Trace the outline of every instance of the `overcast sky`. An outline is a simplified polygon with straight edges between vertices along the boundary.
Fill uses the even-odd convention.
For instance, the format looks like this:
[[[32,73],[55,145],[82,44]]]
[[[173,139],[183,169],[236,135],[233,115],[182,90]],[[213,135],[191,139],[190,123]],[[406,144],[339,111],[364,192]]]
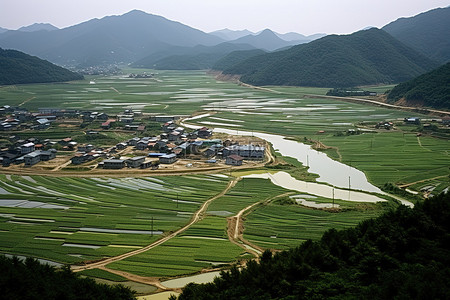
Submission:
[[[71,26],[95,18],[101,18],[108,15],[119,15],[134,9],[138,9],[150,13],[163,16],[167,18],[207,32],[227,28],[234,30],[248,29],[254,32],[269,28],[280,33],[296,32],[308,35],[316,33],[350,33],[369,26],[381,27],[401,17],[409,17],[437,7],[446,7],[450,5],[450,0],[297,0],[0,0],[0,27],[14,29],[35,23],[50,23],[60,28]]]

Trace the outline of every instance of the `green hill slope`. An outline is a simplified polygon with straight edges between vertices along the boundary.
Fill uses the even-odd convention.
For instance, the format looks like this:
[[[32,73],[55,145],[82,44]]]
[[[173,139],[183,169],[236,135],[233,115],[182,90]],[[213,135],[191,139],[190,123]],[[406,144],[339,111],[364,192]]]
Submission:
[[[224,70],[224,74],[235,74],[242,75],[241,81],[256,85],[279,85],[329,87],[336,87],[395,83],[405,81],[437,67],[437,63],[434,62],[398,41],[384,31],[375,28],[357,32],[353,34],[340,36],[334,35],[325,37],[306,44],[295,46],[287,50],[254,57],[229,69]]]
[[[55,65],[47,61],[39,59],[39,58],[25,54],[25,53],[13,50],[4,50],[0,48],[0,84],[3,85],[15,84],[34,83],[63,82],[64,81],[79,80],[84,79],[82,75],[70,71],[64,68]]]
[[[381,28],[402,42],[426,55],[432,59],[439,61],[443,63],[450,61],[450,36],[449,32],[450,28],[450,7],[445,8],[440,8],[425,12],[410,18],[401,18]]]
[[[450,109],[450,62],[437,69],[406,82],[400,84],[393,88],[391,92],[388,95],[388,101],[393,102],[402,99],[416,103],[421,102],[426,106]]]
[[[413,209],[402,206],[377,218],[360,223],[356,228],[338,231],[333,229],[325,232],[320,241],[314,242],[310,240],[305,242],[299,247],[273,255],[267,250],[262,256],[260,262],[251,261],[241,270],[235,267],[229,272],[223,272],[221,277],[215,279],[213,283],[199,285],[193,284],[187,285],[178,299],[344,299],[450,299],[450,222],[450,194],[440,195],[420,203]]]
[[[246,44],[237,44],[225,42],[214,46],[210,46],[198,45],[194,47],[171,47],[164,51],[161,51],[150,55],[132,64],[133,67],[144,68],[149,68],[171,70],[190,70],[209,69],[220,59],[232,51],[255,49],[253,46]]]
[[[252,57],[253,57],[267,53],[263,50],[259,49],[253,49],[255,50],[239,51],[234,51],[223,57],[214,64],[212,68],[214,70],[221,70],[221,71],[232,67],[233,66],[243,62],[244,61]]]

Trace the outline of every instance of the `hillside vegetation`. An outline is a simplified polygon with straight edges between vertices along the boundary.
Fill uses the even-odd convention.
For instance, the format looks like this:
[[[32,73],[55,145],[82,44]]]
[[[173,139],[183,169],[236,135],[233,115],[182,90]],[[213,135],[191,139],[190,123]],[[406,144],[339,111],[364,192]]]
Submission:
[[[450,40],[449,36],[450,20],[450,7],[439,8],[425,12],[410,18],[401,18],[381,28],[402,42],[426,55],[428,57],[443,63],[450,62]]]
[[[36,260],[29,258],[24,261],[20,261],[17,257],[10,259],[0,255],[0,268],[2,271],[0,274],[1,299],[99,299],[118,300],[135,299],[134,294],[130,289],[121,285],[111,286],[103,284],[97,284],[94,280],[80,277],[65,266],[62,270],[58,270],[53,267],[46,265],[42,265]]]
[[[213,70],[224,70],[231,67],[243,62],[244,61],[252,57],[264,54],[267,53],[263,50],[259,49],[253,49],[255,50],[239,51],[234,51],[223,57],[215,63],[212,67]]]
[[[82,75],[75,73],[46,61],[33,56],[28,55],[19,51],[11,50],[4,50],[0,48],[0,84],[3,85],[17,84],[32,83],[40,83],[59,82],[84,79]]]
[[[198,45],[194,47],[171,47],[165,50],[150,55],[132,64],[133,67],[142,68],[152,68],[162,70],[193,70],[210,69],[216,62],[229,53],[234,51],[254,49],[253,46],[246,44],[236,44],[227,42],[212,46],[208,46]]]
[[[257,56],[224,70],[223,73],[241,75],[241,81],[256,85],[278,85],[328,87],[336,87],[396,83],[408,80],[434,68],[437,64],[429,59],[398,41],[384,31],[374,28],[369,30],[360,31],[353,34],[340,36],[334,35],[325,37],[306,44],[295,46],[287,50]]]
[[[401,99],[416,103],[420,102],[427,106],[438,108],[443,108],[450,109],[450,62],[437,69],[406,82],[400,84],[393,88],[391,92],[388,95],[388,102],[394,102]]]
[[[318,242],[306,241],[299,247],[273,255],[267,250],[263,255],[260,262],[251,261],[241,270],[235,267],[229,272],[223,272],[221,277],[215,279],[213,283],[199,285],[191,284],[185,288],[179,299],[343,299],[450,299],[450,222],[450,194],[442,194],[417,205],[414,209],[402,206],[377,218],[362,222],[356,228],[338,231],[328,230]]]

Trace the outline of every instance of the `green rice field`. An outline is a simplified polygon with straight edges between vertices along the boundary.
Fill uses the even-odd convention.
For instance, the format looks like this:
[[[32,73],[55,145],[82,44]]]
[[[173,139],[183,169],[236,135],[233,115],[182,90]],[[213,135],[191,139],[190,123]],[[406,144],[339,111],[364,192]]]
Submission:
[[[305,94],[324,95],[329,89],[282,87],[268,87],[272,90],[253,89],[228,82],[217,81],[203,71],[146,71],[156,73],[154,78],[137,79],[126,77],[129,72],[141,73],[146,70],[126,70],[122,76],[89,77],[85,80],[67,83],[6,86],[0,87],[0,105],[22,106],[30,110],[49,107],[118,113],[126,109],[138,110],[148,114],[185,115],[202,112],[211,114],[195,121],[197,125],[212,127],[224,127],[235,130],[258,131],[282,135],[301,141],[310,140],[319,141],[332,148],[325,151],[330,157],[362,170],[372,184],[382,187],[385,183],[408,184],[410,189],[418,191],[429,186],[437,193],[449,187],[450,162],[449,141],[426,135],[416,136],[416,126],[403,124],[403,118],[413,116],[429,118],[421,114],[329,99],[314,98]],[[102,178],[27,176],[8,175],[0,172],[0,253],[35,257],[64,264],[71,264],[113,256],[144,247],[160,237],[185,225],[204,202],[224,190],[231,177],[224,175],[196,175],[129,178]],[[323,232],[331,228],[341,229],[356,225],[359,221],[379,215],[392,204],[366,204],[335,201],[343,209],[338,212],[314,209],[284,201],[274,197],[292,192],[271,184],[268,180],[247,178],[240,181],[224,195],[211,203],[203,219],[175,238],[144,253],[111,264],[107,267],[144,276],[171,277],[198,272],[203,268],[210,268],[227,264],[250,257],[245,250],[231,243],[226,236],[227,217],[233,216],[249,205],[260,202],[245,218],[245,238],[263,248],[284,249],[295,246],[307,239],[319,239]],[[20,136],[59,139],[72,136],[80,143],[89,142],[79,128],[62,128],[53,126],[45,131],[29,131],[14,133]],[[127,133],[105,132],[100,145],[114,144],[131,136]],[[84,275],[119,281],[124,279],[100,270],[90,270]],[[382,120],[390,120],[396,124],[395,130],[374,130],[373,125]],[[285,161],[298,168],[297,173],[304,173],[304,167],[286,157]],[[320,198],[313,200],[319,203],[330,203],[332,199]],[[360,128],[361,134],[347,134],[348,130]],[[390,87],[370,87],[380,93]],[[314,175],[295,174],[313,181]],[[0,137],[5,141],[11,133],[1,133]]]

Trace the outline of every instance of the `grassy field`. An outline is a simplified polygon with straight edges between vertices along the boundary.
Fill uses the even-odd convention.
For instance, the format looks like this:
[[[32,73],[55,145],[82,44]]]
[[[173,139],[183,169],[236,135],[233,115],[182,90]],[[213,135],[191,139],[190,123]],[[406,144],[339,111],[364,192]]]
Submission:
[[[194,225],[182,234],[159,246],[146,252],[115,263],[109,264],[108,268],[116,269],[129,272],[143,276],[169,277],[176,276],[198,272],[203,268],[215,267],[234,262],[239,256],[244,255],[244,251],[237,246],[229,242],[226,233],[226,219],[224,218],[209,216]]]
[[[42,258],[63,263],[74,263],[85,260],[92,260],[120,254],[147,245],[158,238],[159,233],[151,234],[151,221],[153,217],[153,229],[162,233],[174,230],[187,223],[191,216],[205,200],[225,189],[228,179],[211,175],[182,177],[176,176],[160,178],[60,178],[36,176],[30,177],[0,175],[1,198],[0,217],[0,252]]]
[[[237,130],[253,130],[285,135],[298,140],[315,140],[335,148],[327,150],[328,155],[365,172],[370,182],[380,186],[387,182],[411,184],[410,188],[417,190],[431,185],[437,193],[449,186],[450,162],[449,141],[424,135],[417,138],[414,126],[399,125],[396,131],[378,131],[370,130],[358,135],[347,135],[349,129],[366,128],[380,121],[389,119],[399,124],[413,113],[328,99],[306,98],[304,94],[325,94],[329,89],[282,87],[268,87],[279,93],[217,81],[203,72],[158,71],[153,79],[134,79],[124,76],[90,77],[83,81],[59,84],[41,84],[0,87],[0,105],[20,105],[31,110],[46,107],[103,111],[109,113],[117,113],[130,108],[148,113],[189,115],[199,111],[209,111],[211,116],[196,120],[198,124],[210,127],[225,127]],[[0,181],[0,252],[41,258],[63,263],[73,263],[121,254],[149,244],[160,236],[150,234],[152,217],[155,230],[167,233],[183,226],[204,201],[223,190],[230,178],[211,175],[133,178],[59,178],[40,176],[12,176],[2,174]],[[261,179],[243,179],[225,195],[211,203],[205,218],[174,239],[142,254],[108,265],[112,268],[147,276],[169,277],[196,272],[201,269],[232,262],[249,256],[243,250],[226,239],[226,217],[232,216],[251,204],[265,201],[288,191]],[[353,226],[361,220],[378,215],[386,209],[386,205],[337,202],[342,209],[339,213],[314,209],[281,201],[275,201],[259,206],[246,217],[244,237],[265,248],[283,249],[294,246],[307,238],[318,239],[326,229]],[[78,128],[52,126],[49,130],[19,133],[21,137],[35,137],[59,139],[71,136],[87,139],[77,142],[90,142]],[[96,145],[114,144],[130,137],[127,133],[105,132]],[[297,172],[290,170],[298,178],[313,180],[314,175],[306,176],[298,162],[285,158],[286,162],[298,167]],[[103,271],[95,270],[84,274],[109,280],[123,280]],[[331,199],[315,198],[315,202],[330,203]],[[390,87],[374,87],[379,93]],[[0,138],[6,140],[11,133],[3,133]],[[97,229],[109,229],[109,232],[96,232]],[[126,70],[139,73],[144,70]]]

